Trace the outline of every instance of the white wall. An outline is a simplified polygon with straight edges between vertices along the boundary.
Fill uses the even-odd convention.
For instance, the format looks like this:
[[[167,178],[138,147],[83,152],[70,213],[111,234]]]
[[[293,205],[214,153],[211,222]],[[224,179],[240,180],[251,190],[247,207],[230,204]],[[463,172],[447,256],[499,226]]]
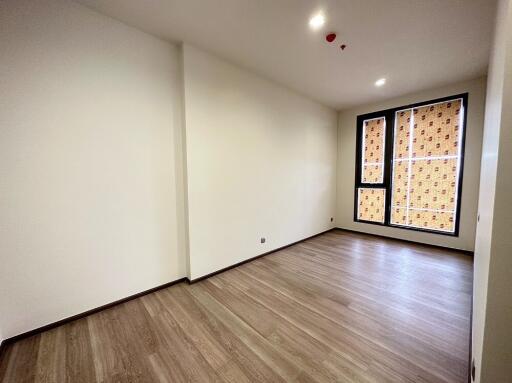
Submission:
[[[179,55],[176,47],[68,1],[45,1],[8,0],[0,2],[0,326],[6,338],[182,277],[186,275],[186,259],[178,257],[176,203],[174,109],[179,106],[177,100]]]
[[[498,9],[494,44],[490,62],[485,119],[481,183],[479,201],[480,220],[477,226],[475,257],[473,323],[473,355],[476,367],[476,381],[484,383],[509,382],[512,375],[512,296],[512,207],[510,203],[512,192],[512,113],[510,107],[512,100],[512,3],[508,0],[501,0]]]
[[[337,227],[380,235],[466,250],[473,250],[475,234],[481,153],[485,97],[486,78],[480,78],[474,80],[455,84],[441,88],[424,91],[409,95],[343,111],[339,113],[338,144],[338,165],[337,212],[336,221]],[[354,210],[355,154],[356,146],[356,119],[358,115],[457,94],[469,93],[462,194],[460,221],[460,232],[458,237],[448,236],[354,222],[353,218]]]
[[[194,278],[331,228],[335,210],[336,112],[191,47],[176,47],[73,3],[59,0],[11,0],[0,3],[0,127],[0,212],[0,329],[6,338],[188,275]],[[258,243],[262,235],[268,239],[265,244]]]
[[[329,219],[335,215],[336,161],[336,112],[190,46],[184,45],[184,60],[187,169],[191,277],[196,278],[279,247],[329,229],[333,226]],[[266,237],[266,244],[260,244],[260,237]]]

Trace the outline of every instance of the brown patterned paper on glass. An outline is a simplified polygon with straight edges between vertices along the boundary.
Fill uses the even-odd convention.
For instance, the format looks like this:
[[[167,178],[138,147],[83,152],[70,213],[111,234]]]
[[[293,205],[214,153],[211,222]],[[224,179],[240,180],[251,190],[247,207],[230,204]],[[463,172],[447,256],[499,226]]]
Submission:
[[[391,223],[404,226],[451,232],[455,231],[455,217],[457,188],[460,154],[459,154],[462,100],[459,99],[396,112],[395,120],[393,155],[392,198]]]
[[[453,100],[455,101],[446,102],[414,109],[414,125],[412,155],[415,158],[434,157],[457,156],[458,152],[458,142],[460,123],[461,100]]]
[[[409,161],[398,161],[393,164],[393,180],[392,178],[393,186],[393,206],[400,207],[406,207],[407,201],[408,190],[409,180],[408,178],[409,174]]]
[[[412,109],[396,111],[395,119],[393,153],[392,176],[392,200],[391,223],[401,225],[407,225],[408,202],[409,192],[410,142]]]
[[[396,112],[395,120],[394,139],[394,159],[403,159],[409,157],[410,129],[411,113],[411,109]]]
[[[385,141],[385,117],[363,121],[362,160],[363,170],[361,176],[362,183],[383,183],[383,177],[384,149]]]
[[[419,228],[423,228],[431,230],[447,231],[452,232],[454,229],[454,212],[432,211],[418,210],[414,209],[410,209],[409,216],[409,220],[408,225]]]
[[[391,222],[394,224],[406,226],[407,224],[407,211],[405,208],[401,208],[393,207],[391,213]]]
[[[358,216],[359,220],[382,223],[384,222],[385,206],[385,189],[367,188],[358,188]]]
[[[455,210],[456,179],[457,165],[457,160],[453,158],[447,159],[417,160],[412,161],[412,167],[409,208],[415,208],[448,211]]]

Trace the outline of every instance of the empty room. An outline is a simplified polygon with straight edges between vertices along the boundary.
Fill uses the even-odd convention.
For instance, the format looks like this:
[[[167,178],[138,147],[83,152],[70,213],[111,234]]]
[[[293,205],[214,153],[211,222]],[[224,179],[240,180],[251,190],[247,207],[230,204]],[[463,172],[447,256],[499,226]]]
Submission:
[[[363,383],[512,383],[512,61],[512,0],[0,0],[0,383],[228,382]]]

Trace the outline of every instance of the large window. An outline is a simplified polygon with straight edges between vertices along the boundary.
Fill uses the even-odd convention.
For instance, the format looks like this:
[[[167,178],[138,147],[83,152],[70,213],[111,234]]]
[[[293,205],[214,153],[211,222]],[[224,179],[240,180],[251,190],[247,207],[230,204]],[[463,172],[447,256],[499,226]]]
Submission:
[[[454,235],[458,235],[462,176],[467,93],[450,97],[358,116],[356,162],[355,221]]]

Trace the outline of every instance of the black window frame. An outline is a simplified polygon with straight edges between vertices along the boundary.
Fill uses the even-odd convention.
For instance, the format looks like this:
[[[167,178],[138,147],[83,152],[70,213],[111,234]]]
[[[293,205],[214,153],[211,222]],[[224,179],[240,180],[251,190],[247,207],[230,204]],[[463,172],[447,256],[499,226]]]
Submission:
[[[369,113],[357,116],[356,151],[354,195],[354,222],[376,225],[448,236],[457,237],[459,236],[464,166],[468,103],[468,92],[454,95],[383,110]],[[396,112],[406,109],[411,109],[444,102],[462,98],[463,112],[462,134],[460,156],[460,165],[457,192],[457,200],[455,218],[455,228],[454,232],[439,231],[437,230],[391,224],[392,170],[395,118]],[[362,172],[363,168],[362,159],[363,122],[367,120],[375,119],[381,117],[385,117],[385,138],[383,176],[383,183],[362,183]],[[361,188],[385,189],[385,206],[384,223],[358,219],[358,190]]]

